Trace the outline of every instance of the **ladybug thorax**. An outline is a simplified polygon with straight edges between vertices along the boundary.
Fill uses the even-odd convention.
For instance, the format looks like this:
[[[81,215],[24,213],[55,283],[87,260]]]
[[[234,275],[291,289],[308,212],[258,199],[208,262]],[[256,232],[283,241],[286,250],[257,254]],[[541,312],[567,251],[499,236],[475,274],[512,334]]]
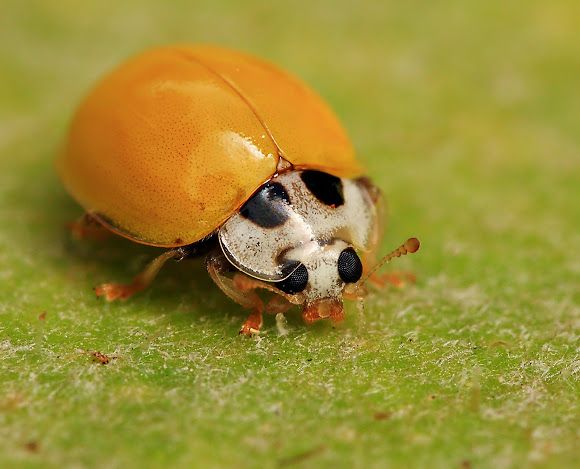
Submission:
[[[261,186],[243,206],[219,229],[218,236],[224,255],[239,270],[252,277],[275,284],[286,293],[303,293],[308,301],[339,297],[345,284],[358,281],[362,268],[357,252],[365,252],[373,242],[377,232],[376,207],[366,185],[358,180],[339,178],[317,170],[288,171],[273,178]]]

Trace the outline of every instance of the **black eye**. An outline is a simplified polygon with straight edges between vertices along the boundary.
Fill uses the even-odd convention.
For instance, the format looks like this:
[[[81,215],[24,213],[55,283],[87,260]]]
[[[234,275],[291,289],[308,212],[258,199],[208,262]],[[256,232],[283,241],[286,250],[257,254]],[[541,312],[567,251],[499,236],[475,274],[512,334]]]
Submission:
[[[361,261],[353,248],[350,247],[341,252],[338,261],[338,271],[342,280],[347,283],[355,283],[361,278],[363,269]]]
[[[277,288],[288,294],[293,294],[298,293],[302,291],[306,288],[308,281],[308,272],[306,268],[303,264],[300,264],[298,268],[296,268],[290,276],[283,280],[276,283]],[[295,263],[294,265],[291,267],[295,267]]]

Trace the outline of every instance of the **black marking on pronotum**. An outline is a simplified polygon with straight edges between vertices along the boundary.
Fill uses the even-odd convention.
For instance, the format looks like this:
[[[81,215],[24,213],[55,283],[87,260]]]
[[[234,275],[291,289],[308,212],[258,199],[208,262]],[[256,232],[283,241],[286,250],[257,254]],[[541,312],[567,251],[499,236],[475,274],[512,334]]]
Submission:
[[[363,269],[360,259],[353,248],[349,247],[341,252],[338,261],[338,271],[342,280],[347,283],[355,283],[361,278]]]
[[[293,261],[285,265],[283,269],[283,273],[292,272],[288,277],[281,281],[275,283],[276,287],[288,294],[294,294],[302,292],[306,287],[308,283],[308,270],[303,264]]]
[[[301,173],[302,180],[311,193],[320,201],[328,206],[337,207],[344,204],[344,200],[343,187],[341,179],[330,174],[314,170],[306,170]]]
[[[261,187],[240,209],[240,214],[245,218],[264,228],[273,228],[282,225],[288,218],[288,209],[287,207],[290,203],[289,195],[281,184],[276,182],[268,182]]]

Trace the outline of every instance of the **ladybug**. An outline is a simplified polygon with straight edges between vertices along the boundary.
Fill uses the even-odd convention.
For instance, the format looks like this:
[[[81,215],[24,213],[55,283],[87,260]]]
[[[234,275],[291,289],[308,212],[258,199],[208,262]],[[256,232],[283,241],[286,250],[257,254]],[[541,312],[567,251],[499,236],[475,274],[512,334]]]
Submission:
[[[303,317],[308,324],[326,317],[336,322],[344,318],[343,298],[360,298],[365,295],[364,283],[378,265],[375,258],[380,236],[380,191],[365,177],[346,133],[329,107],[301,81],[267,62],[238,51],[209,46],[172,46],[149,50],[124,63],[98,83],[81,104],[72,121],[66,145],[56,164],[66,189],[85,210],[85,216],[73,226],[78,234],[92,223],[138,243],[165,248],[130,284],[106,283],[95,288],[96,294],[110,301],[127,298],[148,286],[167,260],[204,257],[210,277],[227,296],[252,312],[239,332],[247,335],[259,332],[264,312],[283,313],[293,305],[302,305]],[[418,250],[419,242],[413,237],[383,260]],[[276,294],[265,304],[255,291],[259,288]],[[387,280],[401,282],[393,274]]]

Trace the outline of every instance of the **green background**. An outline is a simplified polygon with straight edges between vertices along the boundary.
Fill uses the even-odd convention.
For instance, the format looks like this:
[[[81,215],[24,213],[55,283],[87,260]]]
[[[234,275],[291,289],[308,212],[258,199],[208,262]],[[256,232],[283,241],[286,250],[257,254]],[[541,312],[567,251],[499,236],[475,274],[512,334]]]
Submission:
[[[235,467],[571,467],[580,457],[578,449],[580,154],[580,3],[573,1],[449,1],[317,2],[148,2],[3,1],[0,19],[0,466],[78,467],[226,466]],[[421,238],[423,250],[391,267],[415,271],[418,284],[401,290],[387,288],[370,296],[362,315],[350,304],[347,321],[336,329],[327,324],[305,327],[297,314],[289,314],[289,335],[281,336],[270,316],[259,340],[236,336],[245,313],[215,289],[200,264],[183,262],[166,268],[152,289],[124,303],[108,305],[96,299],[90,288],[104,280],[129,280],[157,251],[121,240],[93,243],[71,242],[64,227],[81,212],[65,194],[52,168],[74,107],[96,79],[127,56],[149,46],[176,42],[208,42],[239,48],[265,57],[305,79],[328,100],[345,124],[368,171],[387,196],[389,215],[382,251],[386,252],[411,235]],[[107,365],[96,364],[90,354],[95,350],[116,357]]]

